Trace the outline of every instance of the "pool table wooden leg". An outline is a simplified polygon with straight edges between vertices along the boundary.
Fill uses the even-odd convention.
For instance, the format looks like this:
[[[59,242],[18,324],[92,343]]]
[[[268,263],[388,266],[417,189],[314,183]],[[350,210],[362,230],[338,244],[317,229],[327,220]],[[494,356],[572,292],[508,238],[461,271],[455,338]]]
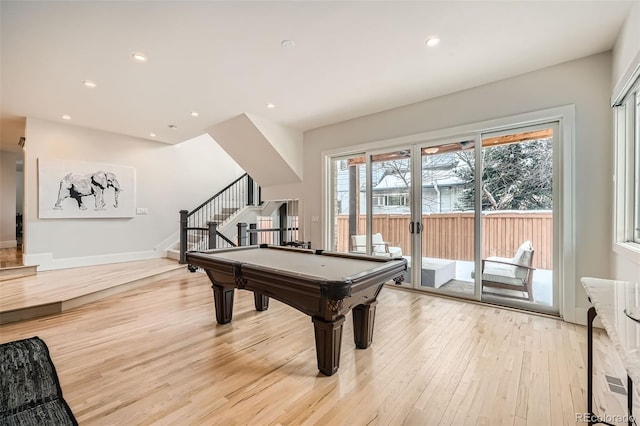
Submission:
[[[226,324],[231,322],[233,310],[234,292],[234,287],[225,287],[214,284],[212,286],[214,299],[216,319],[219,324]]]
[[[373,335],[375,315],[377,300],[364,304],[355,306],[352,311],[354,336],[355,345],[359,349],[364,349],[368,348],[372,341]]]
[[[319,371],[327,376],[331,376],[337,371],[339,367],[341,348],[343,324],[345,320],[344,316],[340,315],[336,320],[328,322],[315,317],[312,318],[315,332],[317,362]]]
[[[265,295],[260,293],[254,292],[254,299],[255,309],[258,311],[264,311],[268,309],[269,303],[269,297]]]

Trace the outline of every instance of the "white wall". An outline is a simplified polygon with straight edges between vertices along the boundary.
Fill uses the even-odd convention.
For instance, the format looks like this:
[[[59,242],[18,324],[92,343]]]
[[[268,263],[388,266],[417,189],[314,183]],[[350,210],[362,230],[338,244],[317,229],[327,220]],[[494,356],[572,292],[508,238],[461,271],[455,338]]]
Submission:
[[[613,72],[611,84],[615,92],[628,77],[630,74],[640,63],[640,3],[635,3],[621,31],[613,52]],[[622,280],[640,282],[640,255],[624,249],[619,249],[612,253],[612,274],[611,278]],[[613,192],[613,183],[610,184]]]
[[[606,277],[610,275],[610,260],[612,208],[611,184],[613,151],[611,142],[612,122],[609,104],[611,73],[611,56],[609,52],[596,55],[434,99],[366,116],[310,131],[304,134],[304,187],[300,192],[305,194],[305,236],[317,246],[323,241],[321,223],[309,221],[312,216],[322,216],[321,181],[321,155],[322,151],[402,136],[443,129],[565,105],[575,104],[576,118],[574,170],[575,180],[574,196],[576,201],[575,233],[577,252],[575,256],[576,276]],[[588,303],[582,286],[577,282],[567,284],[576,286],[576,307],[585,309]]]
[[[302,132],[282,126],[259,117],[244,113],[216,124],[207,129],[208,134],[258,183],[262,186],[279,185],[291,182],[300,182],[302,174]]]
[[[5,248],[16,247],[16,223],[15,219],[16,211],[16,166],[17,154],[5,151],[0,151],[0,248]]]
[[[640,52],[640,2],[636,2],[631,9],[629,14],[623,26],[620,31],[613,50],[612,63],[612,87],[618,84],[623,76],[629,71],[633,61]]]
[[[299,178],[295,182],[300,181],[303,174],[303,139],[302,132],[278,124],[252,114],[246,114],[249,118],[293,171]]]
[[[116,134],[35,119],[28,118],[26,129],[27,146],[24,169],[26,196],[24,202],[24,233],[25,265],[39,264],[41,270],[160,257],[164,255],[165,247],[178,239],[179,209],[192,209],[244,173],[231,158],[207,135],[173,146]],[[124,219],[38,219],[37,158],[87,161],[135,167],[136,171],[136,207],[148,208],[149,214]]]

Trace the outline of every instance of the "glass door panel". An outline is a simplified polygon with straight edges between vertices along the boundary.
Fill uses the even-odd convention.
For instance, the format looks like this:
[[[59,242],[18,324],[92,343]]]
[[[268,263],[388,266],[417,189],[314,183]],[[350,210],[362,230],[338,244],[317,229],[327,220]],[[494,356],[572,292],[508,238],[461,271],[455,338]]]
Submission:
[[[330,250],[344,252],[353,252],[366,253],[366,208],[367,204],[366,195],[366,158],[364,154],[350,156],[331,159],[331,195],[332,217],[330,224]]]
[[[482,135],[482,204],[482,289],[483,299],[506,305],[525,306],[529,309],[557,313],[557,292],[554,286],[554,230],[553,151],[554,125],[516,129],[505,132]]]
[[[412,163],[411,150],[407,148],[369,154],[370,172],[370,183],[368,191],[370,203],[370,239],[369,244],[370,254],[387,257],[397,258],[406,257],[410,262],[411,244],[411,235],[409,231],[409,226],[412,219]],[[410,273],[405,275],[404,285],[408,285],[411,281]]]
[[[476,297],[473,273],[474,268],[475,226],[475,172],[474,168],[475,142],[474,138],[466,138],[460,141],[444,143],[421,148],[420,171],[421,175],[420,196],[420,258],[413,263],[419,270],[419,279],[416,287],[472,298]]]

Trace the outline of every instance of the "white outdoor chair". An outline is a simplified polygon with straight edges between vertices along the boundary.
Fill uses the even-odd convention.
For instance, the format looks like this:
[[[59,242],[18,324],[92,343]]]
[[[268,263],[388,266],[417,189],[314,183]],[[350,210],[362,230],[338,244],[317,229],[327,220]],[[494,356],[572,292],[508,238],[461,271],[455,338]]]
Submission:
[[[482,260],[482,283],[483,287],[499,288],[520,291],[526,293],[529,301],[533,301],[532,283],[533,271],[536,270],[532,266],[534,251],[530,241],[525,241],[518,249],[513,258],[508,258],[492,256]],[[474,271],[471,276],[474,277]]]
[[[393,258],[402,257],[402,249],[399,247],[391,246],[389,242],[384,241],[381,233],[376,233],[372,235],[372,255],[391,257]],[[354,235],[351,237],[352,247],[351,251],[357,253],[367,253],[366,246],[366,235]]]

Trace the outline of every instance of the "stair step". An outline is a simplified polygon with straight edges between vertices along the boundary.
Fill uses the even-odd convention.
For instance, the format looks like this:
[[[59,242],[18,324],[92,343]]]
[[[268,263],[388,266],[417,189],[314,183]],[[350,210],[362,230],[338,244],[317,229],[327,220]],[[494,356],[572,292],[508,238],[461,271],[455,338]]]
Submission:
[[[166,249],[166,257],[172,259],[176,260],[180,260],[180,254],[179,250],[172,249],[168,249],[167,251]]]
[[[27,300],[15,307],[4,306],[0,311],[0,325],[8,323],[60,313],[125,291],[156,283],[159,276],[168,276],[168,274],[179,276],[184,273],[184,266],[174,262],[167,263],[160,259],[152,259],[153,262],[163,261],[160,266],[138,272],[114,274],[113,280],[100,280],[98,274],[96,283],[71,283],[63,282],[56,284],[54,290],[44,291],[31,300]],[[15,281],[24,287],[27,280]],[[9,287],[11,283],[2,283]],[[103,267],[106,265],[100,265],[96,267]],[[139,261],[138,264],[146,261]],[[54,273],[58,271],[50,271]]]
[[[17,278],[35,275],[37,274],[37,266],[15,266],[13,267],[8,267],[0,268],[0,281],[6,281]]]

